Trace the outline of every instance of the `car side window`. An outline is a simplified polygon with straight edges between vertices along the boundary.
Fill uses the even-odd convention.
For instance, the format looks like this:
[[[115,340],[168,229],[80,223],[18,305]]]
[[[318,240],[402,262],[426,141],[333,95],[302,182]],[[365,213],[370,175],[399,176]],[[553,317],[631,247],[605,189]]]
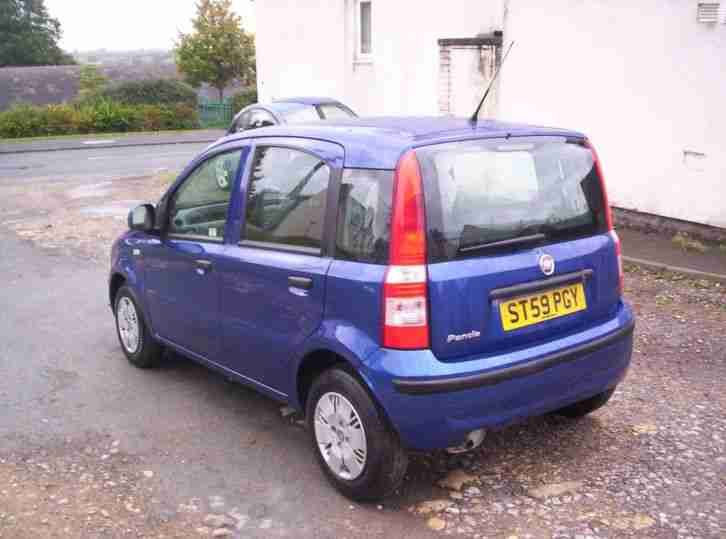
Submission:
[[[317,254],[321,250],[328,185],[330,177],[330,169],[324,161],[314,155],[298,150],[279,147],[257,147],[252,165],[247,192],[244,239],[251,242],[298,248]]]
[[[240,132],[248,129],[250,121],[250,112],[244,112],[239,118],[236,124],[235,128],[235,132]]]
[[[222,241],[227,217],[231,191],[236,177],[241,155],[241,150],[214,156],[201,164],[191,173],[173,195],[170,202],[169,223],[168,230],[170,235],[183,236],[214,241]]]
[[[393,190],[393,170],[344,169],[339,196],[336,247],[336,258],[360,262],[379,264],[388,264],[391,214],[391,201]]]
[[[256,109],[249,112],[250,116],[247,124],[244,129],[254,129],[269,126],[276,125],[277,123],[274,117],[270,113],[265,110],[261,109]]]
[[[319,109],[325,119],[349,119],[355,117],[347,110],[337,105],[333,104],[319,104]]]

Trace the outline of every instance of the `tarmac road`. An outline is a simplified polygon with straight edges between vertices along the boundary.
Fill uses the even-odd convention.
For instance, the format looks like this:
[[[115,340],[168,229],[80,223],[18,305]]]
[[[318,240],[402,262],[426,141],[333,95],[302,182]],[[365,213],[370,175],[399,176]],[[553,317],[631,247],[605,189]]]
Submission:
[[[38,499],[53,503],[43,488],[67,482],[70,489],[76,488],[70,476],[40,477],[29,462],[41,461],[40,472],[82,469],[99,471],[117,457],[120,477],[93,486],[112,490],[145,471],[154,475],[129,495],[145,519],[133,532],[153,537],[155,523],[176,523],[192,537],[215,505],[240,516],[241,529],[234,533],[249,537],[426,537],[430,533],[423,521],[397,511],[353,504],[336,493],[327,483],[319,469],[305,430],[290,418],[282,418],[279,404],[182,358],[171,357],[158,369],[143,372],[128,365],[119,347],[107,296],[107,267],[101,263],[56,253],[19,239],[8,230],[0,230],[0,483],[3,479],[3,466],[16,461],[19,472],[30,474],[19,484],[16,500],[22,509],[24,496],[29,496],[35,509]],[[114,179],[181,170],[207,143],[92,149],[0,155],[0,182],[5,185],[78,179]],[[133,524],[107,506],[99,505],[111,513],[109,528],[91,531],[85,515],[74,528],[72,515],[47,514],[36,523],[69,525],[63,536],[126,536]],[[10,528],[15,537],[46,536],[47,531],[24,528],[25,532]],[[11,509],[0,507],[0,537],[9,521]],[[10,494],[0,484],[0,497]],[[30,491],[37,481],[40,492]],[[113,531],[118,523],[125,530]]]
[[[21,453],[24,459],[52,461],[55,448],[66,441],[88,452],[107,452],[113,439],[122,453],[138,463],[137,469],[124,472],[128,475],[151,470],[154,503],[141,508],[154,518],[175,519],[188,505],[199,504],[199,513],[185,516],[201,524],[211,505],[220,502],[247,518],[243,537],[427,537],[425,523],[404,513],[351,504],[328,486],[314,458],[306,432],[291,420],[282,418],[278,404],[181,358],[171,358],[160,368],[144,372],[127,364],[117,342],[111,313],[107,305],[106,268],[84,260],[55,256],[0,230],[0,276],[0,403],[0,462],[14,453]]]
[[[88,177],[103,180],[150,175],[168,171],[179,171],[207,146],[207,142],[133,147],[95,147],[91,149],[72,149],[59,151],[5,154],[0,155],[0,181],[7,184],[16,181],[29,182],[52,181],[63,181]]]

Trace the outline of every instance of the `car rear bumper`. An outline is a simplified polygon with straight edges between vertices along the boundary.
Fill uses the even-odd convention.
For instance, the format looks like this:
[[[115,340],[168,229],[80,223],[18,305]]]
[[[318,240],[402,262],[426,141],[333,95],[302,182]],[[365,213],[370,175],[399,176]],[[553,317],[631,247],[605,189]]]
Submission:
[[[380,350],[367,361],[365,374],[379,400],[407,447],[424,450],[457,446],[470,431],[481,428],[496,428],[532,416],[540,415],[600,393],[617,385],[624,377],[630,362],[633,343],[634,319],[630,308],[623,303],[614,318],[580,333],[510,354],[507,363],[500,356],[468,359],[461,362],[444,362],[437,360],[429,350],[411,351]]]

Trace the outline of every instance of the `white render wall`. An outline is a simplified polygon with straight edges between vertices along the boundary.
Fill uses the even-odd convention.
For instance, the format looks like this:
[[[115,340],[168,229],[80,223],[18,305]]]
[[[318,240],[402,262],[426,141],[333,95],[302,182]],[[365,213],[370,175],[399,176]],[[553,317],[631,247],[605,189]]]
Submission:
[[[256,0],[258,85],[261,101],[292,95],[323,95],[338,98],[362,115],[439,114],[439,38],[470,38],[503,29],[505,46],[513,39],[517,42],[502,72],[494,107],[500,119],[574,128],[588,133],[601,156],[612,205],[726,228],[726,24],[708,25],[696,21],[697,0],[506,0],[373,0],[372,38],[373,56],[371,63],[356,62],[354,0]],[[726,2],[722,2],[722,13],[726,17]]]
[[[448,0],[445,4],[431,0],[372,0],[372,62],[356,61],[355,0],[256,0],[256,33],[259,97],[261,101],[293,95],[322,95],[340,99],[361,115],[407,115],[438,114],[438,75],[439,55],[438,38],[471,37],[502,28],[503,0]]]
[[[635,2],[607,0],[509,0],[503,30],[506,42],[517,41],[502,72],[498,115],[505,119],[568,127],[587,132],[600,155],[612,205],[726,228],[726,24],[709,25],[696,22],[697,0],[639,0]],[[722,14],[726,17],[726,2],[722,2]],[[706,154],[700,158],[688,152]]]

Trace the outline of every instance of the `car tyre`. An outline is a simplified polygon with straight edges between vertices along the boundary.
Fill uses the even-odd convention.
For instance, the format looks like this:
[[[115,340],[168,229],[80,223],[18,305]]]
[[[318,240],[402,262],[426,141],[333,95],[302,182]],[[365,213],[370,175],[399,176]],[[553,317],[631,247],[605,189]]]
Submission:
[[[157,364],[163,354],[163,348],[153,337],[144,319],[143,314],[134,296],[127,286],[122,286],[117,292],[114,303],[114,310],[117,333],[121,347],[126,357],[131,364],[140,368],[150,368]]]
[[[373,501],[381,499],[390,494],[401,484],[408,465],[408,456],[397,435],[389,426],[385,417],[368,392],[352,373],[340,368],[333,368],[323,373],[314,381],[307,399],[306,416],[313,446],[320,465],[327,478],[338,491],[354,501]],[[332,430],[339,421],[338,430]]]
[[[556,414],[571,418],[579,418],[589,414],[605,405],[609,401],[615,390],[615,388],[613,388],[589,398],[575,403],[560,409],[554,412]]]

